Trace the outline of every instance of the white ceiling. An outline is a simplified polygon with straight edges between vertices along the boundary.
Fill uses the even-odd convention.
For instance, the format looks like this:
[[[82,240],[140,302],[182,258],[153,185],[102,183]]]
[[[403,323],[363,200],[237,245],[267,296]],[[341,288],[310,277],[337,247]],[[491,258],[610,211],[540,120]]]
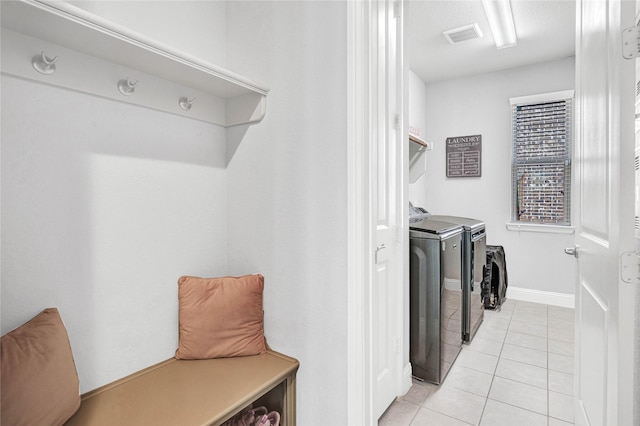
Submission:
[[[497,50],[480,0],[407,0],[404,6],[408,8],[408,24],[407,43],[410,67],[424,82],[430,82],[516,67],[573,56],[575,48],[575,0],[511,0],[512,11],[518,40],[518,46]],[[477,22],[483,34],[483,38],[452,45],[441,35],[445,31]]]

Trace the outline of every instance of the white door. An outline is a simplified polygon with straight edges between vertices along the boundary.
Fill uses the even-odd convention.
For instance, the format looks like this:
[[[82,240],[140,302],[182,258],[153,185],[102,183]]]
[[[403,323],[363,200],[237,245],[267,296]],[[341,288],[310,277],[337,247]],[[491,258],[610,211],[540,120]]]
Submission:
[[[397,396],[400,370],[400,332],[399,328],[401,311],[398,307],[402,292],[401,266],[398,261],[399,243],[400,212],[399,203],[401,191],[399,187],[400,182],[401,164],[397,149],[400,142],[400,119],[401,115],[398,86],[398,65],[397,22],[400,18],[394,2],[389,0],[372,2],[374,13],[377,17],[376,29],[377,39],[376,66],[372,80],[377,84],[374,100],[377,130],[374,135],[372,154],[373,186],[372,206],[374,215],[375,235],[374,269],[372,287],[372,304],[373,336],[372,359],[374,378],[374,391],[373,398],[374,418],[379,418]]]
[[[633,425],[633,389],[634,293],[636,285],[623,282],[620,277],[620,261],[623,252],[633,250],[634,178],[633,162],[634,150],[634,63],[621,57],[621,29],[634,25],[634,2],[615,0],[580,0],[577,5],[576,74],[576,166],[574,184],[578,278],[576,290],[575,403],[576,424],[593,425]]]

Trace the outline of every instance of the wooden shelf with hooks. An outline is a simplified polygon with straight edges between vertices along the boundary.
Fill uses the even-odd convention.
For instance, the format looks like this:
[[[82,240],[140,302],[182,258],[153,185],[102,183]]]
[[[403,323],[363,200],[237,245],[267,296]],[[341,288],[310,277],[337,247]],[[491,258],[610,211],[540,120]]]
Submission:
[[[410,133],[409,135],[409,139],[410,141],[415,143],[424,147],[428,147],[428,143],[422,139],[418,136],[414,134]]]
[[[201,120],[227,127],[258,122],[265,116],[268,87],[218,66],[176,50],[119,25],[63,1],[38,0],[1,1],[2,35],[2,73],[93,94]],[[31,63],[34,55],[41,55],[43,51],[49,57],[59,56],[56,73],[44,75],[34,69]],[[124,97],[117,89],[118,80],[126,79],[139,80],[135,95]],[[185,110],[178,105],[182,97],[197,98],[191,109]]]
[[[409,133],[409,141],[412,142],[409,146],[409,179],[410,183],[414,183],[422,176],[423,176],[426,170],[426,160],[425,153],[429,148],[429,144],[420,137],[412,133]]]

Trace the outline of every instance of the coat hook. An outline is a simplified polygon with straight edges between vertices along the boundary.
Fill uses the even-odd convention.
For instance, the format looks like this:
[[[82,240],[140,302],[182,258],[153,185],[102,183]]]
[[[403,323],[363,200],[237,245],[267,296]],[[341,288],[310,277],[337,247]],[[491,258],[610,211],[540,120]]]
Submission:
[[[179,100],[179,105],[181,109],[185,111],[189,111],[191,108],[196,98],[196,97],[189,99],[189,98],[185,96],[186,97],[181,97]]]
[[[55,63],[59,57],[55,56],[54,58],[48,58],[45,54],[43,50],[40,55],[35,55],[32,59],[32,65],[36,71],[42,74],[48,75],[54,73],[56,69]]]
[[[126,79],[122,79],[119,81],[117,86],[119,91],[120,91],[123,95],[128,96],[132,95],[135,91],[135,88],[138,82],[138,80],[134,81],[136,82],[131,82],[128,77]]]

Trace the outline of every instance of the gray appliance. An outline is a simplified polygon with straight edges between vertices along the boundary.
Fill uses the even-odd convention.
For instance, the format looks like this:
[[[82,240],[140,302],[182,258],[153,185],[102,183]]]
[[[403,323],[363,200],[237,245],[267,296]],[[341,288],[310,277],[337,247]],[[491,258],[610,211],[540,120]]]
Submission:
[[[463,305],[462,322],[462,339],[468,342],[472,340],[484,318],[484,302],[482,298],[482,288],[486,263],[486,236],[485,223],[479,220],[462,217],[441,215],[432,215],[427,220],[443,221],[461,225],[464,229],[462,241],[462,249],[463,257],[462,264],[463,292],[462,301]]]
[[[450,223],[424,219],[410,224],[410,357],[413,377],[438,384],[443,381],[461,349],[462,341],[460,334],[462,317],[461,264],[461,249],[463,228],[459,225]]]

